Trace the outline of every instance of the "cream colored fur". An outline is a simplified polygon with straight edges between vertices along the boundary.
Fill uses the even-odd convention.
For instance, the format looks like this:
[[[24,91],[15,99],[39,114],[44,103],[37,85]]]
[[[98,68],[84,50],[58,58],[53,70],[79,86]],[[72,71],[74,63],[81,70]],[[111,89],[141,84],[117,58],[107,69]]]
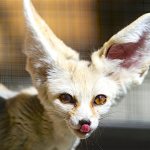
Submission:
[[[24,52],[27,57],[27,65],[26,67],[32,78],[33,84],[36,89],[32,88],[16,93],[10,91],[4,87],[0,85],[0,91],[3,91],[1,95],[1,101],[0,120],[0,148],[3,150],[74,150],[79,143],[79,139],[83,139],[89,137],[94,130],[98,127],[101,116],[109,111],[110,107],[114,104],[119,97],[125,94],[129,88],[133,85],[141,84],[148,71],[150,62],[150,14],[145,14],[130,25],[116,34],[100,49],[92,54],[91,58],[91,62],[82,60],[79,59],[79,54],[67,46],[59,39],[56,36],[38,14],[30,1],[31,0],[24,0],[24,8],[27,31],[27,37]],[[124,67],[121,65],[125,60],[107,58],[107,53],[109,52],[109,48],[115,44],[131,43],[136,44],[144,35],[143,42],[139,42],[137,49],[138,54],[131,58],[135,63],[128,67]],[[78,104],[76,107],[70,103],[65,104],[60,101],[59,95],[63,93],[68,93],[76,98]],[[85,134],[79,132],[80,126],[79,121],[87,119],[91,121],[90,132]],[[103,105],[94,105],[93,100],[98,94],[103,94],[107,96],[107,102]]]

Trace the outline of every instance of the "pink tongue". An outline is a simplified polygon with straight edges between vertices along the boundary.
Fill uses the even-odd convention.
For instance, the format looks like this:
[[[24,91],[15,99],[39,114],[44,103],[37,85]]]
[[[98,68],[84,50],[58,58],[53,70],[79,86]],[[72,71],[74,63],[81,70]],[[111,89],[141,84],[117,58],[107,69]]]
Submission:
[[[90,126],[87,124],[85,124],[81,126],[80,131],[84,133],[88,133],[90,130]]]

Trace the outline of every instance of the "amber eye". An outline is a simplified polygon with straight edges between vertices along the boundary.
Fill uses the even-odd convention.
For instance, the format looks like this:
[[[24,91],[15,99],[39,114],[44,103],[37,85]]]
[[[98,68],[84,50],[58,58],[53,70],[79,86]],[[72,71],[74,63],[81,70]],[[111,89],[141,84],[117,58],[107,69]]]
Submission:
[[[76,102],[76,101],[70,94],[64,93],[59,95],[59,99],[62,103],[67,104],[68,103],[75,104]]]
[[[102,105],[106,103],[107,99],[107,96],[106,96],[102,94],[98,95],[97,95],[94,100],[94,104],[98,105]]]

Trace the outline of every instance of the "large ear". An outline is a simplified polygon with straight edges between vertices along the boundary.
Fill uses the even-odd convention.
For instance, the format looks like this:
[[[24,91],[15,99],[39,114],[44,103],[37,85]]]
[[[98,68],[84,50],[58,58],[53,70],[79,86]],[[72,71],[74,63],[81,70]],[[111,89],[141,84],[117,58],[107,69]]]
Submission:
[[[125,89],[130,86],[130,85],[135,83],[137,84],[141,84],[144,78],[148,71],[150,63],[150,13],[149,13],[142,16],[125,28],[112,37],[111,37],[109,41],[105,43],[103,47],[99,50],[93,53],[92,58],[93,65],[99,70],[101,69],[105,74],[112,77],[120,83],[124,88]]]
[[[65,59],[63,60],[71,59],[76,60],[80,59],[78,53],[73,50],[69,47],[67,46],[59,39],[56,36],[48,26],[45,22],[38,14],[32,4],[30,0],[24,0],[24,8],[25,20],[27,28],[27,36],[24,51],[27,56],[27,69],[30,73],[33,79],[35,75],[35,79],[38,76],[45,76],[47,72],[47,68],[48,70],[54,62],[55,64],[58,60]]]

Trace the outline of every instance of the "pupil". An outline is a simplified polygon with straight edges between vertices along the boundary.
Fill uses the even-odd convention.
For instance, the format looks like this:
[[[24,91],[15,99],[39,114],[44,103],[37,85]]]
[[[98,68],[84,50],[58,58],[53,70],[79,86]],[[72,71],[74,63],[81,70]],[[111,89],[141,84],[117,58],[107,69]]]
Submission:
[[[62,102],[67,103],[74,103],[73,97],[71,95],[64,93],[65,94],[61,94],[60,97],[59,97]]]
[[[95,99],[95,103],[98,105],[101,105],[105,103],[106,101],[107,96],[106,98],[106,96],[101,94],[102,95],[97,95]]]

